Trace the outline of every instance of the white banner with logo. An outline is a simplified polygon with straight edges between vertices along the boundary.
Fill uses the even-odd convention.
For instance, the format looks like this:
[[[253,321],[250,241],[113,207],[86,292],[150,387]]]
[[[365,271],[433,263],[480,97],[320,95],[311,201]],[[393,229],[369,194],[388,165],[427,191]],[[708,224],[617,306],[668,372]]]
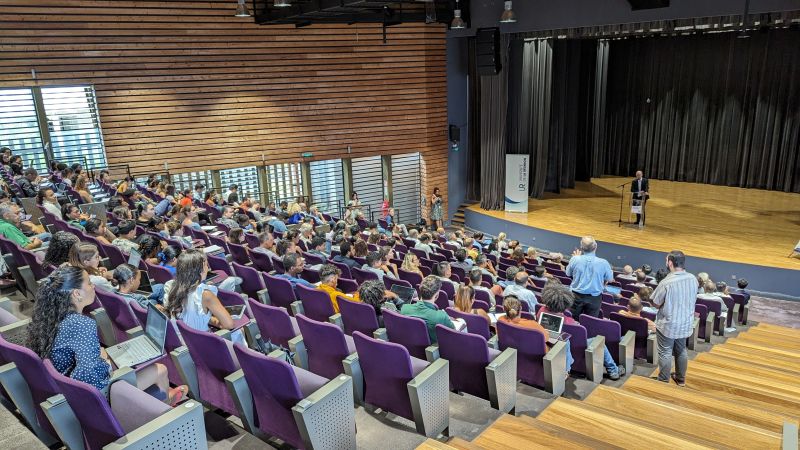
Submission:
[[[507,154],[506,159],[505,203],[505,211],[528,213],[529,183],[529,155],[521,154]]]

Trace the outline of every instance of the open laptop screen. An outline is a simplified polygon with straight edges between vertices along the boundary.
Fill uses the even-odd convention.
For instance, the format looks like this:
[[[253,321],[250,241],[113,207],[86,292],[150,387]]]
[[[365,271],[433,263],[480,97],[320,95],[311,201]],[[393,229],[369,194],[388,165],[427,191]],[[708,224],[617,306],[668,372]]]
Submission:
[[[168,321],[167,317],[152,304],[148,305],[147,321],[145,332],[159,349],[163,353],[165,345],[165,341],[167,329]]]
[[[546,313],[542,313],[539,318],[539,322],[542,327],[551,332],[560,333],[562,328],[564,319],[562,316]]]

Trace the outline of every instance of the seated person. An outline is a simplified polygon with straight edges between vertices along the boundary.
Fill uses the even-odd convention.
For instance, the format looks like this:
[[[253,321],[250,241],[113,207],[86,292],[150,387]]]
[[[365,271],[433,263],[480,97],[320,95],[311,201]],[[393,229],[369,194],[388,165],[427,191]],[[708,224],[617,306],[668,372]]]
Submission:
[[[339,251],[340,253],[333,257],[333,261],[347,265],[351,269],[358,266],[358,262],[352,259],[354,251],[353,247],[348,240],[343,240],[339,246]]]
[[[176,270],[177,259],[180,254],[180,249],[173,246],[166,246],[161,251],[157,253],[157,257],[159,261],[159,265],[165,268],[174,276],[176,276]]]
[[[452,275],[452,270],[449,262],[445,261],[441,261],[443,262],[438,262],[433,266],[432,275],[439,277],[443,284],[448,283],[452,285],[455,292],[459,287],[459,283],[456,282],[450,279]]]
[[[38,197],[38,204],[51,214],[57,217],[61,217],[61,207],[53,189],[49,187],[44,187],[39,190]]]
[[[19,213],[12,203],[4,203],[0,205],[0,234],[17,245],[26,249],[31,250],[42,247],[43,243],[41,239],[37,237],[27,238],[19,227],[20,217]]]
[[[740,294],[744,296],[744,303],[746,304],[749,302],[750,296],[749,292],[745,291],[748,285],[748,280],[740,277],[737,281],[737,285],[738,289],[734,289],[733,292]]]
[[[538,303],[535,293],[527,287],[528,285],[528,275],[523,271],[517,271],[513,277],[513,283],[509,283],[503,292],[503,297],[510,295],[513,295],[523,302],[527,303],[529,310],[531,313],[535,312],[535,308]],[[512,268],[509,268],[506,273],[508,273]]]
[[[354,249],[354,257],[366,258],[369,252],[368,243],[363,240],[359,238],[353,245]]]
[[[134,240],[136,237],[136,223],[132,220],[123,220],[118,225],[117,231],[118,237],[113,240],[111,244],[121,249],[123,252],[128,253],[132,250],[139,250],[139,245]]]
[[[475,292],[471,286],[460,286],[457,291],[455,296],[454,305],[455,309],[464,313],[475,314],[481,316],[489,323],[492,323],[487,312],[482,309],[476,308],[473,307]]]
[[[629,265],[625,265],[623,268],[623,273],[616,276],[617,279],[619,279],[631,281],[635,281],[636,279],[633,268]]]
[[[335,313],[339,313],[338,297],[340,296],[348,300],[359,302],[359,295],[357,292],[353,295],[349,295],[340,291],[337,287],[339,276],[341,275],[341,271],[335,266],[331,264],[324,264],[320,270],[320,284],[318,289],[329,295]]]
[[[419,290],[420,300],[414,303],[406,304],[401,307],[400,313],[407,316],[419,318],[425,321],[428,331],[431,343],[438,343],[435,329],[436,325],[440,324],[452,329],[456,329],[450,318],[445,311],[439,310],[435,303],[440,291],[442,282],[439,278],[432,276],[428,276],[421,282]]]
[[[156,231],[163,227],[163,224],[161,218],[156,216],[155,211],[153,204],[148,203],[140,207],[139,215],[136,220],[136,223],[146,229],[152,230]]]
[[[529,276],[531,280],[543,281],[545,282],[549,280],[547,272],[545,267],[541,265],[534,266],[533,274]]]
[[[704,292],[697,295],[697,298],[707,300],[718,302],[721,304],[721,317],[727,317],[728,308],[726,304],[722,298],[727,296],[722,292],[717,291],[717,284],[709,279],[704,283],[703,288]]]
[[[460,248],[455,251],[454,255],[456,259],[456,262],[452,262],[450,266],[461,268],[465,273],[470,271],[472,269],[473,265],[472,261],[467,259],[467,250],[464,248]]]
[[[279,258],[278,254],[275,251],[275,240],[273,236],[270,232],[265,231],[258,234],[259,242],[259,246],[251,250],[254,252],[262,253],[272,258]]]
[[[414,248],[422,251],[426,254],[426,258],[430,259],[430,254],[434,252],[434,251],[430,244],[431,238],[430,234],[423,234],[419,237],[419,241],[415,244]]]
[[[536,330],[543,334],[546,341],[550,336],[547,332],[537,321],[521,317],[522,309],[521,303],[517,297],[512,295],[503,298],[503,308],[506,316],[500,316],[497,320],[515,325]]]
[[[239,245],[246,245],[244,233],[244,230],[237,225],[235,228],[231,228],[226,237],[226,242]]]
[[[141,271],[126,263],[116,267],[113,272],[113,277],[117,285],[119,295],[127,301],[131,301],[135,302],[146,309],[149,303],[153,303],[163,311],[162,303],[164,294],[164,287],[161,283],[151,286],[153,292],[147,296],[136,291],[140,288],[141,276]]]
[[[238,222],[234,218],[234,209],[229,206],[225,206],[222,211],[222,215],[218,220],[217,218],[217,223],[221,224],[225,226],[230,229],[239,227]]]
[[[76,244],[80,242],[79,238],[74,234],[62,231],[54,233],[46,252],[41,265],[45,268],[52,266],[56,268],[68,262],[71,248]]]
[[[490,301],[490,306],[495,306],[495,293],[491,289],[486,287],[482,285],[483,278],[480,269],[476,267],[467,273],[467,280],[464,281],[476,291],[483,291],[487,293],[489,297]]]
[[[635,295],[628,300],[627,310],[620,311],[620,314],[629,317],[642,318],[647,321],[648,327],[648,331],[651,335],[656,332],[656,326],[654,322],[649,319],[642,317],[641,314],[643,307],[642,302],[637,294]]]
[[[287,253],[282,260],[286,272],[283,274],[276,275],[276,277],[288,280],[292,285],[294,287],[299,284],[312,289],[316,289],[315,285],[299,277],[303,270],[305,262],[304,258],[296,253]]]
[[[42,358],[49,358],[56,370],[76,380],[92,385],[107,396],[110,378],[113,367],[106,353],[100,345],[96,322],[83,314],[83,309],[95,300],[94,288],[87,273],[81,267],[65,266],[59,268],[45,280],[37,292],[33,315],[27,330],[27,339],[26,346]],[[189,392],[184,385],[170,390],[166,366],[156,362],[136,370],[136,383],[138,388],[143,390],[156,385],[168,403],[174,405]]]
[[[77,228],[84,231],[85,224],[89,217],[81,213],[79,208],[75,205],[70,203],[66,204],[62,207],[62,217],[64,221]]]
[[[311,239],[310,244],[308,244],[308,253],[314,255],[318,256],[324,259],[328,259],[328,255],[325,253],[326,241],[322,236],[316,236]]]
[[[92,218],[87,220],[84,229],[85,233],[95,238],[104,245],[111,245],[111,242],[117,237],[112,233],[111,233],[103,222],[97,218]]]
[[[109,292],[114,292],[118,288],[112,283],[113,277],[113,271],[109,271],[104,267],[100,265],[101,258],[97,248],[94,244],[88,243],[77,243],[70,248],[69,259],[69,264],[75,267],[78,267],[86,271],[92,284],[99,289]]]
[[[405,256],[402,264],[401,269],[405,271],[415,273],[419,275],[425,277],[419,266],[420,261],[418,257],[414,253],[408,252]]]
[[[362,269],[375,273],[380,281],[383,281],[384,276],[388,274],[392,277],[397,277],[388,266],[384,262],[381,255],[378,251],[373,251],[368,254],[366,258],[366,263],[362,267]]]
[[[475,259],[475,266],[479,268],[483,274],[486,274],[490,276],[493,284],[497,282],[497,272],[494,268],[492,262],[487,259],[485,255],[481,254]]]

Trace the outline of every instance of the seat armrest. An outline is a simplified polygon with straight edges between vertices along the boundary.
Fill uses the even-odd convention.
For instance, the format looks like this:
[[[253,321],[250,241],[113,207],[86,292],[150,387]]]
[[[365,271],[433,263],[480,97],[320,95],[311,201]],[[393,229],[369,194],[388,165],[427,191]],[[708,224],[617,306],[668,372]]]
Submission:
[[[343,360],[344,373],[352,379],[354,400],[355,404],[363,405],[364,401],[364,382],[363,373],[361,369],[358,354],[354,352]]]
[[[170,352],[170,355],[174,364],[177,368],[184,384],[188,386],[191,396],[196,399],[199,399],[199,385],[196,367],[186,346],[184,345]]]
[[[388,334],[386,328],[379,328],[373,332],[373,338],[378,339],[385,341],[388,341]]]
[[[517,375],[517,350],[513,348],[508,348],[489,363],[485,370],[486,373],[490,404],[494,408],[502,412],[506,412],[514,414],[516,399]]]
[[[627,374],[632,374],[633,370],[636,335],[634,331],[629,331],[621,338],[619,345],[619,356],[621,360],[620,363],[624,364],[625,369]]]
[[[112,373],[109,381],[109,385],[115,382],[120,381],[125,381],[133,386],[137,386],[136,381],[136,372],[132,368],[128,367],[123,367],[115,370]]]
[[[60,441],[69,449],[84,449],[84,440],[80,423],[62,393],[49,398],[40,404],[40,406],[56,432]]]
[[[8,312],[13,314],[13,304],[11,300],[7,297],[2,297],[4,298],[0,298],[0,307]]]
[[[339,375],[298,403],[291,410],[306,448],[332,448],[356,450],[356,442],[355,408],[352,402],[354,397],[352,380],[346,375]]]
[[[269,295],[267,289],[262,289],[257,291],[257,297],[259,298],[255,299],[264,304],[270,304]]]
[[[417,432],[433,439],[440,434],[449,435],[449,395],[450,391],[449,374],[449,361],[440,358],[434,361],[407,384],[408,391]]]
[[[656,339],[656,333],[651,333],[653,334],[648,334],[647,341],[647,362],[654,365],[655,361],[657,352],[656,348],[657,344]]]
[[[693,317],[692,333],[688,338],[687,344],[687,348],[695,351],[699,333],[700,322],[699,317]]]
[[[304,308],[301,301],[295,301],[290,304],[290,308],[292,313],[292,316],[296,316],[295,317],[299,314],[304,314]]]
[[[137,337],[145,333],[141,326],[137,326],[125,331],[127,338],[130,339]]]
[[[498,335],[493,335],[487,342],[487,346],[490,348],[495,349],[499,349],[499,346]]]
[[[566,355],[569,350],[566,342],[562,341],[558,341],[547,353],[544,357],[543,361],[545,384],[545,390],[550,393],[559,396],[565,391],[565,378],[567,373],[566,366]]]
[[[51,446],[57,442],[56,438],[52,436],[40,426],[34,401],[28,384],[14,363],[8,363],[0,366],[0,383],[7,394],[29,426],[39,439],[47,445]]]
[[[338,326],[340,329],[344,330],[344,327],[341,315],[340,313],[336,313],[336,314],[329,316],[329,322],[333,324]]]
[[[114,332],[112,323],[105,309],[101,307],[90,312],[91,316],[97,324],[101,339],[105,346],[111,346],[117,344],[116,334]]]
[[[598,335],[589,340],[587,347],[584,351],[585,369],[586,378],[595,383],[600,383],[603,379],[605,343],[605,336],[601,335]]]
[[[187,448],[207,448],[207,440],[205,428],[203,407],[198,401],[187,401],[128,433],[120,439],[105,446],[104,449],[110,450],[156,448],[167,442],[178,442]]]
[[[0,327],[0,333],[5,339],[10,340],[12,336],[15,336],[19,334],[24,334],[31,320],[29,319],[23,319],[8,325]]]
[[[709,312],[707,316],[705,327],[705,338],[706,342],[710,342],[714,331],[714,326],[716,319],[716,314],[713,312]]]
[[[715,321],[714,328],[718,329],[718,334],[721,338],[725,336],[725,331],[727,319],[727,314],[730,314],[730,311],[726,312],[722,312],[719,316],[716,317]]]
[[[252,394],[247,383],[242,368],[224,378],[228,390],[240,414],[239,417],[247,431],[252,434],[258,434],[255,424],[255,415]]]
[[[294,353],[294,357],[295,365],[304,369],[308,370],[308,366],[307,351],[303,339],[302,335],[298,335],[288,341],[289,348],[290,352]]]
[[[426,360],[431,363],[439,359],[440,356],[438,344],[433,344],[425,348],[426,358]]]

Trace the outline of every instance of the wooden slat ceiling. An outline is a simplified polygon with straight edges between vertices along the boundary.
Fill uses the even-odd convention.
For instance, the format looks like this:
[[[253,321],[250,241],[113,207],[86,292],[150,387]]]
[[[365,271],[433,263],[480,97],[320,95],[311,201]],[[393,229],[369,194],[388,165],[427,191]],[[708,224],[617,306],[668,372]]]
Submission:
[[[262,154],[268,163],[299,161],[302,152],[314,152],[313,160],[422,151],[424,162],[424,193],[438,185],[446,193],[447,171],[445,29],[442,25],[406,24],[388,28],[385,45],[380,24],[289,26],[256,26],[251,19],[233,18],[236,1],[190,1],[0,0],[0,87],[89,84],[95,85],[109,164],[129,164],[136,172],[157,171],[168,161],[171,171],[182,172],[262,164]]]

